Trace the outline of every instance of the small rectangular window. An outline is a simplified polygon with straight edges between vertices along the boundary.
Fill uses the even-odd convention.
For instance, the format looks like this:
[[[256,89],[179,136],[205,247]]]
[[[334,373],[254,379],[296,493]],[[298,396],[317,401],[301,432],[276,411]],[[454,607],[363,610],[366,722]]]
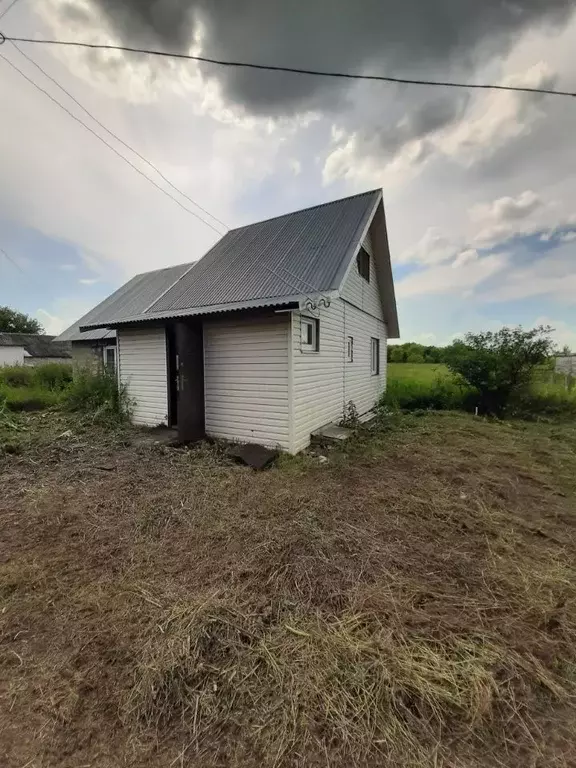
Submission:
[[[303,351],[319,351],[319,323],[318,319],[313,318],[301,317],[301,347]]]
[[[353,337],[349,336],[346,343],[346,350],[347,362],[353,362],[354,356],[354,342]]]
[[[368,282],[370,282],[370,257],[367,251],[362,247],[358,253],[357,258],[357,265],[359,274],[363,278]]]
[[[116,372],[116,346],[109,346],[104,348],[103,353],[103,360],[105,369],[109,372],[113,374]]]
[[[380,344],[379,339],[375,338],[371,338],[371,375],[378,375],[380,372]]]

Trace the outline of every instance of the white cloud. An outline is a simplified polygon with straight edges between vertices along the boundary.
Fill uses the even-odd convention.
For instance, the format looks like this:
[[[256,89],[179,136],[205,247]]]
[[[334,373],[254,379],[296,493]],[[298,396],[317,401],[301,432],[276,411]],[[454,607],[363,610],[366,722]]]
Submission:
[[[439,152],[456,160],[466,167],[470,167],[494,154],[505,145],[530,131],[533,123],[546,115],[539,98],[529,97],[518,93],[501,91],[490,93],[477,101],[470,115],[441,134],[434,148]],[[502,79],[499,84],[509,86],[538,88],[550,86],[553,79],[553,73],[546,63],[540,62],[521,74],[516,73]]]
[[[466,249],[461,252],[451,264],[452,268],[460,268],[466,265],[476,261],[480,258],[477,251],[473,249]]]
[[[468,169],[488,159],[509,143],[530,132],[532,125],[546,114],[540,103],[540,98],[507,91],[496,91],[479,95],[460,119],[453,113],[453,119],[434,127],[420,137],[407,135],[407,140],[399,145],[396,152],[388,157],[379,143],[362,141],[362,131],[332,127],[332,149],[325,159],[323,171],[324,185],[342,178],[357,184],[381,184],[385,187],[404,185],[422,171],[430,161],[444,157]],[[535,88],[549,86],[553,80],[553,72],[545,62],[539,62],[524,72],[505,76],[500,80],[499,85]],[[399,133],[408,119],[407,114],[396,126]]]
[[[543,325],[553,327],[552,337],[559,348],[566,346],[570,348],[572,352],[576,352],[576,325],[571,325],[564,321],[559,319],[553,319],[547,316],[540,316],[534,321],[533,326]]]
[[[403,252],[394,260],[398,263],[409,263],[413,262],[430,265],[434,264],[438,264],[448,260],[455,255],[461,245],[438,227],[429,227],[421,238],[412,249]]]
[[[89,285],[87,286],[93,285],[99,282],[101,280],[98,278],[82,278],[78,280],[79,283],[83,285]]]
[[[442,264],[416,271],[396,283],[396,293],[398,297],[403,298],[419,295],[438,294],[462,295],[474,288],[490,277],[503,270],[508,264],[508,254],[497,254],[473,260],[463,264],[461,268],[453,269],[451,264]]]
[[[65,264],[60,264],[58,268],[62,271],[75,271],[77,267],[76,266],[75,264],[71,264],[63,263]]]
[[[63,319],[53,315],[40,307],[35,314],[37,318],[41,323],[47,335],[53,335],[55,336],[59,334],[67,327]],[[70,325],[74,320],[69,323]]]
[[[556,249],[553,254],[539,259],[525,267],[517,268],[509,273],[499,283],[485,298],[493,302],[500,302],[513,301],[541,296],[546,296],[568,305],[576,304],[576,272],[574,268],[574,257],[573,246],[567,244]]]

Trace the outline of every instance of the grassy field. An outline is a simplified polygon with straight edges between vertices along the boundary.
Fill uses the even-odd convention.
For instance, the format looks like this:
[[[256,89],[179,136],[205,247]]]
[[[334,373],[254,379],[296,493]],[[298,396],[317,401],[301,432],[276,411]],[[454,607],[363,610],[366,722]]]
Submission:
[[[439,378],[445,378],[450,376],[448,369],[444,364],[413,363],[388,363],[387,371],[389,381],[416,381],[424,383],[431,383],[435,381]]]
[[[419,408],[444,410],[449,409],[461,409],[474,410],[474,398],[466,387],[458,386],[446,366],[442,364],[410,363],[388,363],[388,395],[391,403],[407,409]],[[565,377],[547,368],[538,368],[535,374],[530,396],[525,398],[525,411],[519,415],[536,417],[543,416],[569,418],[576,419],[576,385],[567,390]]]
[[[436,413],[385,417],[320,463],[315,456],[284,457],[277,468],[259,474],[229,462],[217,446],[174,450],[154,443],[154,433],[83,427],[69,415],[19,414],[0,424],[0,764],[9,768],[215,766],[291,766],[455,768],[574,766],[576,758],[576,430],[569,425],[491,422],[464,414]]]

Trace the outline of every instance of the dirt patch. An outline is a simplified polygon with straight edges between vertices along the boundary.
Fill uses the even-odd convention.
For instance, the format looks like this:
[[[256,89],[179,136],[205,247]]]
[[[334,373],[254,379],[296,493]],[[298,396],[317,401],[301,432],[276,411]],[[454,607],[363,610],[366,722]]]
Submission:
[[[0,458],[0,699],[1,760],[8,766],[161,766],[379,766],[572,765],[576,760],[576,651],[575,495],[576,462],[574,429],[533,425],[516,427],[455,415],[432,415],[377,424],[337,451],[324,466],[306,458],[283,459],[279,467],[261,474],[233,464],[215,447],[177,450],[141,441],[130,432],[111,433],[28,415],[19,451]]]

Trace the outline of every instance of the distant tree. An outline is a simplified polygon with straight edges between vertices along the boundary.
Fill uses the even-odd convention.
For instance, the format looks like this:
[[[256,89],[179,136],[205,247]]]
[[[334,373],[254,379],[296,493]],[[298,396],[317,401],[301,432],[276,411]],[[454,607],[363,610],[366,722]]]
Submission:
[[[521,328],[504,328],[496,332],[467,333],[463,341],[456,341],[446,349],[445,361],[451,371],[457,375],[462,382],[476,389],[478,393],[480,409],[484,412],[501,416],[513,398],[520,396],[530,384],[535,368],[545,362],[553,352],[554,344],[550,336],[553,329],[548,326],[540,326],[531,330],[526,331]]]
[[[571,356],[572,352],[571,353],[571,349],[568,345],[564,345],[560,353],[563,356]]]
[[[44,330],[39,321],[26,314],[10,308],[7,306],[0,306],[0,332],[10,332],[36,334],[43,334]]]

